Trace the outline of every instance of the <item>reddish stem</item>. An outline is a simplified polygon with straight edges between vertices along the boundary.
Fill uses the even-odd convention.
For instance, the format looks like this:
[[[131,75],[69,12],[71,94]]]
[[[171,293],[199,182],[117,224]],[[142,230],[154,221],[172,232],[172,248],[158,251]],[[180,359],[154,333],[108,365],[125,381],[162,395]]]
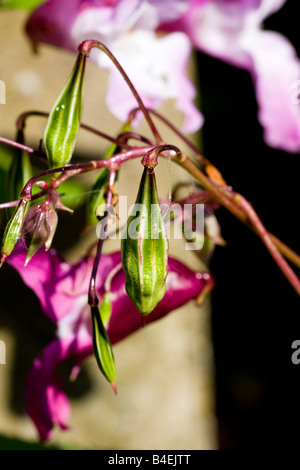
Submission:
[[[14,141],[0,136],[0,142],[4,143],[4,144],[12,146],[28,152],[29,153],[34,154],[44,159],[46,159],[46,157],[43,153],[36,150],[28,146]]]
[[[23,189],[20,196],[21,198],[31,200],[32,188],[33,184],[35,183],[37,179],[53,174],[58,173],[70,172],[70,176],[73,176],[74,172],[77,174],[81,174],[87,172],[106,167],[117,170],[122,163],[129,160],[134,158],[143,157],[148,150],[149,152],[149,147],[138,147],[122,153],[119,153],[108,159],[104,160],[92,161],[84,163],[79,164],[67,165],[62,167],[51,169],[46,170],[35,175],[29,180]],[[66,178],[64,176],[64,181]]]
[[[122,140],[116,139],[105,133],[94,128],[93,127],[83,123],[81,123],[80,126],[83,129],[94,134],[111,142],[119,146],[120,147],[128,149],[130,148],[130,146]],[[49,116],[49,113],[40,111],[30,111],[22,113],[17,120],[16,125],[18,129],[24,129],[25,125],[25,122],[27,118],[32,116],[47,117]]]
[[[244,197],[237,193],[236,199],[241,207],[243,207],[253,225],[256,229],[261,239],[274,259],[281,270],[286,277],[299,295],[300,295],[300,281],[283,257],[282,257],[270,235],[258,217],[256,213],[250,203],[246,201]]]
[[[155,167],[157,164],[158,156],[162,153],[166,151],[175,153],[176,158],[177,156],[179,159],[181,155],[181,151],[175,146],[166,144],[167,145],[161,145],[157,146],[152,149],[149,150],[145,155],[142,160],[142,164],[146,167]]]
[[[101,231],[97,245],[97,250],[94,262],[91,276],[90,281],[88,297],[88,302],[91,307],[98,305],[99,301],[96,291],[96,278],[102,252],[103,244],[105,238],[105,234],[107,230],[107,219],[109,214],[108,211],[112,201],[112,189],[115,181],[116,175],[116,170],[111,168],[109,176],[108,187],[106,202],[106,208],[103,217],[99,223],[101,223]]]
[[[17,206],[20,202],[20,199],[19,199],[17,200],[16,200],[0,204],[0,210],[3,209],[4,209]],[[42,191],[32,196],[31,199],[32,201],[37,199],[43,196],[44,196],[45,192],[46,191]]]
[[[88,55],[93,47],[95,47],[103,51],[107,55],[117,68],[126,82],[137,101],[141,111],[142,111],[149,126],[158,144],[161,144],[163,141],[156,127],[153,122],[149,113],[136,89],[123,68],[115,57],[109,49],[102,43],[96,40],[86,40],[80,44],[78,48],[79,52]]]

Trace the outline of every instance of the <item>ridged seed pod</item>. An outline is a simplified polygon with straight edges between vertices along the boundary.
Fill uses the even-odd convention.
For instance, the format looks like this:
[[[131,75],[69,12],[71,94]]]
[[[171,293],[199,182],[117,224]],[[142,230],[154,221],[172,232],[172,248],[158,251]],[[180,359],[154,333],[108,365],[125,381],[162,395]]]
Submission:
[[[66,85],[54,105],[50,113],[44,135],[44,144],[49,163],[50,168],[54,168],[63,166],[71,160],[77,136],[80,126],[82,106],[83,83],[86,60],[86,55],[79,54],[71,75]]]
[[[132,213],[127,222],[122,238],[121,249],[122,259],[122,263],[126,279],[125,286],[127,293],[143,316],[149,315],[164,296],[166,287],[166,281],[168,270],[168,240],[159,203],[154,168],[145,167],[142,177],[135,205]]]
[[[1,247],[1,254],[0,267],[4,263],[5,259],[9,256],[15,247],[21,236],[21,232],[25,216],[27,210],[28,200],[21,199],[17,208],[14,214],[9,221],[6,226],[3,237]]]

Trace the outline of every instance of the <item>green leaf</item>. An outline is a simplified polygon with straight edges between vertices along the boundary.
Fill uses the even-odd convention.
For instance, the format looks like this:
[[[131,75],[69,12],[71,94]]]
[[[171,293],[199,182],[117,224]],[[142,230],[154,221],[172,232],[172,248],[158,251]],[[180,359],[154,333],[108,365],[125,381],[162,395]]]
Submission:
[[[46,0],[1,0],[0,4],[0,8],[7,9],[21,9],[29,11],[33,10],[40,6],[42,4],[46,2]]]

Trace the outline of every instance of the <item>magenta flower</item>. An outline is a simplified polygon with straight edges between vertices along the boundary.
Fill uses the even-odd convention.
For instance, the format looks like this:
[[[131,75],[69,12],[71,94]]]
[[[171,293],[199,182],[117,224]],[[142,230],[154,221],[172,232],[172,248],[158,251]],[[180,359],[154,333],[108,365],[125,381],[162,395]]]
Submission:
[[[187,76],[187,67],[191,51],[190,42],[186,35],[179,31],[160,38],[155,32],[160,23],[172,21],[181,16],[188,6],[188,0],[177,0],[162,2],[155,0],[88,0],[64,0],[50,0],[39,7],[29,19],[26,30],[33,43],[43,42],[74,51],[83,40],[94,39],[104,43],[118,59],[141,96],[147,107],[156,108],[169,99],[174,100],[177,108],[184,114],[183,131],[187,133],[195,132],[201,127],[203,120],[202,115],[193,103],[197,91]],[[135,100],[120,74],[104,53],[94,50],[90,57],[102,68],[107,68],[110,72],[107,96],[107,104],[111,112],[123,122],[127,120],[128,114],[137,104]]]
[[[6,261],[17,270],[26,285],[35,292],[45,313],[57,325],[57,339],[48,345],[36,360],[29,374],[26,395],[27,411],[37,428],[41,440],[44,441],[50,437],[54,424],[57,423],[61,429],[67,429],[67,424],[71,411],[69,402],[56,375],[56,369],[60,363],[67,359],[74,359],[74,367],[71,375],[74,379],[79,372],[82,361],[93,352],[91,314],[87,302],[89,281],[92,269],[93,259],[84,258],[74,265],[67,262],[53,249],[46,251],[41,249],[33,256],[29,264],[25,268],[26,251],[23,245],[18,245]],[[142,327],[141,315],[125,292],[125,276],[121,266],[121,255],[119,251],[109,255],[102,255],[96,282],[98,296],[101,300],[105,292],[111,292],[112,311],[107,330],[113,345]],[[164,298],[147,318],[147,324],[160,319],[172,311],[205,293],[212,283],[210,275],[206,273],[196,273],[175,259],[170,258],[166,294]]]
[[[300,119],[299,100],[295,99],[295,93],[299,92],[300,66],[300,61],[292,44],[281,34],[263,29],[263,21],[270,15],[281,8],[286,0],[192,0],[186,13],[171,25],[167,24],[163,26],[163,30],[174,31],[182,31],[186,33],[195,47],[204,52],[227,62],[233,65],[247,70],[251,74],[256,92],[256,96],[259,108],[258,118],[264,130],[265,141],[269,146],[282,149],[291,152],[300,152]]]

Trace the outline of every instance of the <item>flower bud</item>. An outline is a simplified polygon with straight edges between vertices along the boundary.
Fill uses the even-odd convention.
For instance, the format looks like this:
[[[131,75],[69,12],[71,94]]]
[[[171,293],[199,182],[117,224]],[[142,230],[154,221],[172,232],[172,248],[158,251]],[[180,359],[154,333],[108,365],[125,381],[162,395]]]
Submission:
[[[99,368],[105,377],[112,386],[113,390],[114,390],[116,394],[116,372],[115,365],[114,356],[110,340],[106,331],[102,318],[101,313],[97,306],[92,306],[91,309],[92,318],[93,334],[93,348],[94,352],[97,362]]]
[[[82,108],[82,102],[83,82],[86,59],[86,55],[79,54],[70,78],[54,105],[49,116],[44,136],[44,144],[49,163],[50,168],[63,166],[71,160],[76,140],[80,125]]]
[[[23,224],[23,229],[27,250],[27,255],[25,265],[29,262],[33,255],[44,245],[47,252],[51,246],[56,229],[58,220],[57,214],[53,204],[46,200],[44,203],[36,204],[30,208]]]
[[[125,285],[127,294],[131,298],[142,315],[148,315],[161,300],[164,296],[166,287],[166,279],[168,271],[168,242],[158,198],[154,168],[146,168],[143,173],[137,198],[133,212],[129,218],[123,234],[121,246],[122,259],[122,263],[126,279]],[[136,212],[140,214],[136,217]]]

